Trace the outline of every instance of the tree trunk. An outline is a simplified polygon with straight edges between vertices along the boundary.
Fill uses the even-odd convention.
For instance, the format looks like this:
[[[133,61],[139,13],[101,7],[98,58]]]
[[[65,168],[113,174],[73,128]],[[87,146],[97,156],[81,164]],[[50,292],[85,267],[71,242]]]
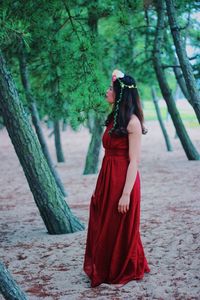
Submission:
[[[0,129],[1,131],[4,127],[3,121],[2,123],[1,121],[1,117],[0,119]]]
[[[30,112],[31,112],[32,121],[36,131],[41,147],[50,169],[52,173],[55,178],[57,184],[64,196],[67,196],[67,194],[59,176],[59,175],[53,164],[47,145],[40,124],[39,116],[37,108],[36,102],[32,94],[29,78],[25,52],[23,43],[22,41],[21,50],[20,48],[19,58],[20,72],[22,84],[24,88],[26,97]]]
[[[0,51],[0,105],[5,125],[23,169],[37,206],[49,233],[54,234],[70,233],[79,230],[84,229],[84,225],[80,223],[76,216],[73,215],[56,183],[47,163],[36,135],[29,121],[22,104],[19,99],[18,93],[11,75],[8,71],[2,54]]]
[[[92,112],[87,112],[87,128],[89,129],[89,133],[92,134],[94,125],[94,114],[90,113]]]
[[[101,118],[97,116],[95,116],[94,119],[94,125],[91,139],[87,155],[86,160],[85,166],[83,174],[92,174],[97,173],[98,169],[99,154],[100,152],[102,139],[101,138],[103,130],[103,126],[99,123],[101,123]]]
[[[47,127],[48,129],[52,129],[53,127],[53,123],[48,117],[47,123]]]
[[[63,119],[62,127],[62,131],[66,131],[67,127],[67,120],[65,119]]]
[[[182,73],[179,67],[176,67],[179,63],[176,57],[174,55],[174,65],[173,69],[176,79],[183,94],[190,104],[192,104],[191,101],[189,93],[188,93],[184,78]]]
[[[65,161],[62,148],[61,142],[60,131],[60,127],[59,120],[55,120],[54,123],[54,138],[56,151],[57,159],[58,162],[65,162]]]
[[[168,151],[172,151],[172,146],[166,129],[163,121],[162,118],[160,110],[158,103],[158,100],[156,96],[155,88],[153,86],[151,89],[153,101],[155,108],[159,123],[165,140],[166,146]]]
[[[164,5],[164,0],[162,0],[157,2],[157,8],[158,18],[157,22],[156,33],[154,42],[153,57],[153,63],[158,82],[164,99],[165,99],[169,112],[180,140],[182,145],[189,160],[200,160],[200,156],[191,141],[189,137],[182,121],[174,100],[172,94],[171,90],[166,79],[165,73],[162,67],[161,56],[161,52],[163,40],[164,14],[165,16]]]
[[[3,263],[0,262],[0,292],[6,300],[26,300],[28,299],[25,294],[20,288],[15,281],[10,273],[6,268]]]
[[[189,60],[187,56],[187,53],[185,47],[184,47],[182,39],[177,22],[176,10],[175,9],[173,0],[165,0],[166,4],[169,23],[176,50],[177,55],[179,59],[180,65],[182,69],[183,74],[187,88],[188,92],[190,96],[190,101],[193,107],[199,122],[200,124],[200,97],[194,75],[193,74],[193,70]]]

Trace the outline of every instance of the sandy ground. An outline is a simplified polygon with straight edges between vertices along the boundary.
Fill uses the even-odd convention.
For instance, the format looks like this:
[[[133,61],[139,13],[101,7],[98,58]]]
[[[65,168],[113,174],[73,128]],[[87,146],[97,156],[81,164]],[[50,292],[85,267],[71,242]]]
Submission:
[[[179,140],[174,138],[174,129],[170,121],[166,124],[173,147],[173,152],[167,152],[158,123],[154,121],[150,121],[145,123],[149,130],[148,134],[142,137],[142,150],[140,167],[141,183],[141,235],[147,259],[152,272],[144,275],[143,280],[130,282],[122,287],[113,285],[103,284],[95,288],[90,288],[90,282],[82,269],[84,250],[86,238],[86,230],[72,234],[56,235],[49,235],[47,232],[34,201],[16,154],[5,129],[0,131],[0,224],[1,228],[0,243],[0,260],[4,262],[16,280],[27,294],[31,300],[40,299],[62,300],[67,299],[115,299],[200,299],[200,236],[199,232],[200,218],[200,161],[188,161]],[[66,162],[56,165],[68,193],[67,201],[73,211],[87,227],[90,198],[96,182],[97,175],[82,175],[87,149],[90,139],[87,129],[82,128],[76,134],[68,127],[66,131],[61,133]],[[200,133],[199,129],[187,129],[191,139],[200,153]],[[53,158],[56,163],[54,143],[53,138],[48,138],[49,131],[43,126],[44,132]],[[102,146],[100,155],[99,170],[104,150]]]

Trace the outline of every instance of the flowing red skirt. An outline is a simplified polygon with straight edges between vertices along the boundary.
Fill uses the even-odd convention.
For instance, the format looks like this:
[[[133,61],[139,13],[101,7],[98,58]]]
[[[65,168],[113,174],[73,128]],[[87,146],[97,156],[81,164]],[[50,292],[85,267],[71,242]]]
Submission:
[[[136,177],[130,196],[130,203],[128,212],[124,214],[118,212],[118,203],[123,191],[129,162],[127,149],[128,144],[126,139],[111,139],[107,133],[108,127],[103,136],[103,144],[105,148],[105,154],[102,162],[102,166],[96,183],[95,194],[91,196],[87,235],[83,269],[91,280],[91,287],[99,286],[101,283],[120,284],[125,284],[131,280],[138,280],[143,278],[145,272],[151,272],[145,256],[140,234],[140,200],[141,196],[140,183],[140,174],[138,169]]]

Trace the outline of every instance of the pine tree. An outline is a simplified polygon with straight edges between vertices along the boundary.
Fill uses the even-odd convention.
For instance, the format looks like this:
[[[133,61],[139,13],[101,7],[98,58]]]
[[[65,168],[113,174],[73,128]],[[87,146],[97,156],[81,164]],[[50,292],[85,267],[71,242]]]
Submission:
[[[16,87],[10,73],[7,69],[2,53],[0,53],[0,107],[4,121],[6,127],[18,157],[23,169],[37,206],[48,231],[51,234],[58,234],[74,232],[78,230],[82,230],[84,227],[74,215],[73,215],[56,183],[41,149],[39,142],[29,122],[28,117],[25,112],[22,104],[19,99]]]

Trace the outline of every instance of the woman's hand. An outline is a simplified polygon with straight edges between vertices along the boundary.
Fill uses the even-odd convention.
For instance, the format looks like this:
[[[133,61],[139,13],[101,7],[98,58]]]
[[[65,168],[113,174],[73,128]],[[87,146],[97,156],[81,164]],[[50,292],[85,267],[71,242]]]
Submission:
[[[129,209],[130,199],[130,195],[124,194],[123,193],[119,201],[118,206],[118,211],[121,213],[126,213]]]

